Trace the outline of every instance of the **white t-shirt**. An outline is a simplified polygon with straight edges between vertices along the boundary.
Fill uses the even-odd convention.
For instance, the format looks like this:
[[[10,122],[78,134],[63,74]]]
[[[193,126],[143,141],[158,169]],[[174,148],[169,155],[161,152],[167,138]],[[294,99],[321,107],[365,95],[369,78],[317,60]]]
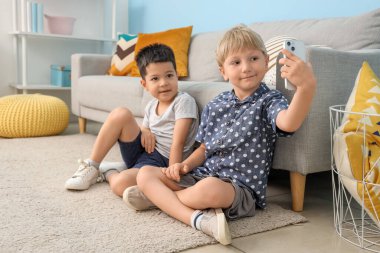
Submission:
[[[170,150],[172,143],[175,121],[184,118],[192,118],[193,120],[184,146],[183,157],[185,160],[192,152],[198,125],[198,110],[197,105],[193,97],[186,93],[182,92],[178,92],[178,93],[174,100],[162,115],[156,115],[156,109],[159,101],[156,99],[151,100],[146,106],[144,119],[142,125],[147,128],[155,135],[156,141],[155,149],[162,155],[169,158],[170,154]]]

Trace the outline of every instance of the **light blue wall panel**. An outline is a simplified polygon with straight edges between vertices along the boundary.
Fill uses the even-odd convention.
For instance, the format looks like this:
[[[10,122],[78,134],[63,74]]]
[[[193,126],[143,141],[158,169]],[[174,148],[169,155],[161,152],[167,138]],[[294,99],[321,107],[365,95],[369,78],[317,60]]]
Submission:
[[[380,0],[320,0],[316,1],[284,0],[195,0],[129,0],[129,29],[130,33],[135,33],[142,32],[146,33],[159,31],[177,27],[193,25],[193,33],[221,30],[228,28],[239,23],[244,23],[248,24],[253,22],[311,18],[338,17],[357,15],[380,7]]]

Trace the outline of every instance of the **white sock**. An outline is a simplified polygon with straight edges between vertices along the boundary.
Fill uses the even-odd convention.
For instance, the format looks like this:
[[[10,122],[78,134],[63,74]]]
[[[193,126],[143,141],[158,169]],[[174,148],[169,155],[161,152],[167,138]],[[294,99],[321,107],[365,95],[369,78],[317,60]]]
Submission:
[[[100,163],[96,162],[91,159],[86,159],[85,162],[91,166],[93,166],[98,169],[99,169]]]
[[[191,226],[196,229],[199,230],[200,230],[200,222],[202,218],[203,214],[204,213],[200,210],[195,210],[191,216]]]
[[[117,173],[118,173],[120,172],[115,169],[111,169],[109,170],[108,170],[105,172],[103,174],[107,182],[109,182],[108,178],[109,178],[110,175]]]

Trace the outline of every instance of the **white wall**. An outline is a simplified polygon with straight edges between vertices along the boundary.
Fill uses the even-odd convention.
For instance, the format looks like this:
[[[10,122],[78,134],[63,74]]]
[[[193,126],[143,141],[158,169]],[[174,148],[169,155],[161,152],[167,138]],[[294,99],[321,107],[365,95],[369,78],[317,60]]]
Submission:
[[[2,1],[0,11],[0,23],[2,24],[0,27],[0,97],[12,93],[12,89],[7,86],[14,78],[14,71],[13,48],[12,37],[8,34],[12,29],[12,9],[11,0],[5,0],[7,1]]]

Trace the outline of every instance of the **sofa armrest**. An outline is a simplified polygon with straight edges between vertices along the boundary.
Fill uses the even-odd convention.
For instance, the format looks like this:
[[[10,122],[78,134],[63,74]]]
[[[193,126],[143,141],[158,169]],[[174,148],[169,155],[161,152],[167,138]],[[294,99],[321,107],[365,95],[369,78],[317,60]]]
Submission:
[[[74,115],[80,116],[79,108],[79,103],[77,97],[77,91],[78,79],[83,76],[90,75],[105,75],[110,67],[112,55],[90,54],[73,54],[71,57],[71,65],[72,69],[71,78],[72,82],[71,93],[71,101],[72,111]]]
[[[339,104],[346,104],[353,88],[358,72],[361,67],[363,61],[367,60],[377,74],[380,75],[380,50],[376,49],[370,50],[358,50],[349,52],[330,49],[309,47],[307,50],[307,59],[312,65],[317,81],[317,88],[315,96],[313,99],[311,110],[299,130],[290,138],[280,138],[276,144],[273,168],[283,169],[298,172],[304,175],[311,173],[330,170],[331,160],[330,127],[329,118],[329,106]],[[277,65],[277,75],[276,88],[285,94],[290,102],[294,92],[289,91],[284,88],[284,82],[279,72],[281,66]]]

